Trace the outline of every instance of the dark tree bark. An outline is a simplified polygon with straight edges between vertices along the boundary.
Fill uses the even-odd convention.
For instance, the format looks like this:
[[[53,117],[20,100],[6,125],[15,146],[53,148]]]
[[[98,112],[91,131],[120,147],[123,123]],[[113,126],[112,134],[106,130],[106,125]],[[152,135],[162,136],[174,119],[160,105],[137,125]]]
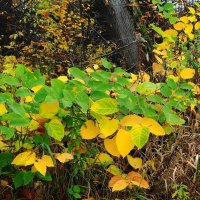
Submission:
[[[128,1],[126,0],[110,0],[108,6],[110,15],[111,15],[112,26],[114,31],[116,35],[115,36],[116,43],[119,44],[119,49],[123,50],[126,63],[126,67],[132,71],[137,71],[138,57],[138,45],[136,37],[135,29],[134,28],[133,17],[130,12],[128,8]]]

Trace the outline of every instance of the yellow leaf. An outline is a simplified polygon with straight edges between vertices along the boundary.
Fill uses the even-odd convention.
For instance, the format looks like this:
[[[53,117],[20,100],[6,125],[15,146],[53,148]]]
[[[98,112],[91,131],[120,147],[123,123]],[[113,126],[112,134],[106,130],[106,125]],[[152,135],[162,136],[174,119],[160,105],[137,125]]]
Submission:
[[[191,68],[187,68],[183,69],[180,73],[181,78],[184,79],[189,79],[193,78],[195,74],[195,70]]]
[[[5,115],[3,114],[7,113],[7,110],[5,104],[0,104],[0,116]]]
[[[28,103],[33,101],[33,96],[26,96],[25,98],[25,102]]]
[[[200,28],[200,21],[196,23],[195,26],[195,30],[199,30]]]
[[[130,77],[129,82],[134,83],[137,79],[137,75],[136,74],[132,74],[131,72],[131,79]]]
[[[152,66],[153,70],[153,75],[156,75],[157,73],[164,74],[165,72],[165,70],[162,64],[155,63],[154,62]]]
[[[131,171],[133,172],[129,172],[128,175],[128,177],[133,185],[136,185],[143,188],[147,188],[145,189],[149,188],[149,185],[147,181],[143,179],[143,178],[139,173],[135,172]]]
[[[115,183],[112,188],[112,192],[116,191],[120,191],[125,189],[129,184],[129,181],[128,181],[124,179],[125,180],[120,180]]]
[[[165,131],[164,130],[160,124],[154,120],[150,118],[143,118],[142,122],[141,123],[142,126],[144,126],[148,127],[151,133],[157,136],[161,136],[165,135]]]
[[[116,132],[116,131],[118,128],[119,124],[119,120],[115,119],[111,119],[111,121],[108,117],[104,117],[100,120],[99,121],[99,127],[101,132],[105,138],[111,135]]]
[[[185,28],[184,32],[187,34],[190,34],[193,30],[193,24],[189,23],[191,24],[187,24],[185,27]]]
[[[120,154],[124,157],[129,154],[132,149],[133,149],[134,145],[131,138],[131,133],[122,129],[120,129],[117,134],[116,138],[116,142],[117,148]]]
[[[110,165],[106,170],[108,172],[112,174],[113,175],[118,175],[122,174],[122,172],[118,167],[114,165]]]
[[[96,124],[91,120],[87,120],[84,125],[83,124],[80,130],[80,134],[83,139],[85,139],[89,140],[93,139],[99,135],[100,133],[100,129],[94,125]]]
[[[68,162],[69,161],[73,159],[74,158],[72,154],[68,153],[59,153],[57,154],[56,154],[55,158],[61,162],[62,163]]]
[[[136,169],[140,169],[142,166],[142,159],[140,158],[133,158],[132,156],[128,155],[127,154],[127,158],[129,163],[132,167]]]
[[[26,151],[26,152],[21,153],[16,156],[12,162],[12,164],[20,166],[26,166],[34,164],[35,160],[36,160],[36,156],[35,152],[30,151]]]
[[[185,24],[183,22],[179,22],[175,24],[174,23],[174,28],[179,31],[183,30],[185,28]]]
[[[65,83],[68,81],[68,77],[66,76],[59,76],[57,79]]]
[[[38,129],[40,125],[37,121],[32,119],[29,124],[28,130],[29,129],[31,131],[37,130]]]
[[[184,17],[180,17],[180,21],[181,21],[186,24],[186,23],[190,22],[189,21],[187,16],[182,16]]]
[[[108,165],[113,163],[113,159],[107,154],[105,153],[101,153],[97,155],[95,159],[95,163],[98,164],[104,164]]]
[[[35,93],[36,93],[45,86],[41,85],[37,85],[39,86],[32,87],[31,90]]]
[[[177,76],[172,75],[168,75],[167,78],[172,79],[176,82],[180,81],[179,80],[179,77]]]
[[[149,74],[146,73],[142,71],[143,72],[139,72],[138,77],[138,79],[142,82],[147,82],[151,79],[150,78]]]
[[[194,40],[195,36],[194,34],[190,33],[189,32],[188,36],[190,40]]]
[[[188,19],[190,22],[194,22],[198,20],[197,19],[195,15],[193,16],[189,16]]]
[[[37,162],[34,162],[34,166],[36,170],[42,174],[44,177],[46,174],[46,170],[47,168],[44,161],[40,159],[39,158]]]
[[[165,37],[168,37],[174,35],[172,36],[177,36],[178,34],[178,32],[176,30],[172,29],[168,29],[164,31]]]
[[[163,61],[159,56],[155,55],[156,60],[161,64],[163,64]]]
[[[120,122],[121,126],[133,126],[137,124],[140,124],[142,121],[143,120],[142,117],[138,116],[133,114],[134,115],[128,115],[123,118],[122,118]]]
[[[116,142],[116,136],[111,139],[105,139],[104,141],[104,145],[107,152],[114,156],[119,157],[120,155],[120,154],[117,147]]]
[[[190,13],[194,15],[195,13],[195,9],[192,7],[188,7],[188,8],[190,12]]]
[[[192,87],[193,86],[192,92],[197,95],[200,94],[200,87],[197,85],[191,82],[188,82],[188,85],[189,83]]]
[[[59,101],[56,101],[52,103],[45,103],[45,102],[40,104],[40,116],[43,118],[51,119],[52,117],[56,115],[59,109]]]
[[[47,155],[43,155],[41,160],[44,162],[47,167],[54,167],[54,165],[53,161],[51,157]]]

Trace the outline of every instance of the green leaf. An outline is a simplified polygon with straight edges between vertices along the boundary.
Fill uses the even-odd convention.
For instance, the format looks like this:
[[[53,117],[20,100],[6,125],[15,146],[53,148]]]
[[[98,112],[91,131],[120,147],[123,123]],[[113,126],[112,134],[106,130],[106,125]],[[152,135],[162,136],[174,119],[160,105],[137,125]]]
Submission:
[[[21,116],[24,116],[26,111],[25,110],[23,106],[21,104],[17,103],[13,102],[15,103],[9,104],[9,106],[13,111],[15,113]]]
[[[166,108],[163,108],[163,111],[166,118],[167,123],[171,125],[181,125],[185,123],[185,120],[184,120],[177,115],[173,113],[172,112],[172,111]]]
[[[159,86],[151,82],[145,82],[140,84],[136,87],[136,91],[140,94],[144,94],[146,95],[153,94],[159,87]]]
[[[25,173],[22,171],[18,171],[20,172],[17,172],[15,176],[14,175],[13,180],[15,188],[18,188],[24,185],[23,174]]]
[[[87,94],[85,92],[81,91],[76,95],[76,103],[81,106],[83,113],[86,113],[89,108],[89,98]]]
[[[35,174],[30,171],[26,171],[25,173],[24,171],[23,177],[24,185],[28,185],[34,178]]]
[[[148,141],[150,132],[149,128],[138,125],[139,126],[134,126],[131,130],[131,134],[132,142],[139,148],[137,149],[141,149]]]
[[[36,176],[42,180],[44,181],[48,181],[48,182],[52,181],[52,178],[50,173],[48,171],[45,176],[44,176],[38,172],[36,172]]]
[[[90,94],[91,98],[95,101],[103,98],[107,98],[110,96],[108,95],[104,92],[100,91],[92,91]]]
[[[5,126],[0,126],[0,133],[5,135],[6,137],[5,138],[6,140],[10,139],[14,136],[15,130],[14,128],[9,128]]]
[[[109,62],[108,61],[108,60],[103,58],[102,60],[101,58],[102,65],[107,69],[111,69],[112,68],[112,64]]]
[[[172,94],[172,92],[170,88],[167,84],[163,84],[161,87],[160,91],[162,95],[166,97],[170,97]]]
[[[74,67],[68,69],[68,73],[74,77],[85,81],[87,78],[87,77],[86,73],[78,68]]]
[[[174,90],[177,89],[177,85],[175,81],[172,79],[167,79],[167,85]]]
[[[6,167],[6,166],[10,165],[13,159],[13,154],[11,153],[0,153],[0,168]]]
[[[30,90],[24,87],[17,89],[15,95],[18,97],[22,97],[31,96],[31,94]]]
[[[5,77],[4,78],[5,83],[6,83],[11,86],[18,86],[19,84],[18,78],[17,80],[15,77],[9,76],[7,76]]]
[[[106,98],[98,100],[97,101],[93,103],[91,107],[91,111],[101,115],[106,115],[113,114],[117,112],[118,112],[119,108],[118,110],[118,103],[115,99],[109,98]]]
[[[64,127],[60,120],[56,119],[52,119],[50,122],[45,124],[45,127],[47,131],[48,135],[59,141],[61,141],[63,139],[64,135]]]

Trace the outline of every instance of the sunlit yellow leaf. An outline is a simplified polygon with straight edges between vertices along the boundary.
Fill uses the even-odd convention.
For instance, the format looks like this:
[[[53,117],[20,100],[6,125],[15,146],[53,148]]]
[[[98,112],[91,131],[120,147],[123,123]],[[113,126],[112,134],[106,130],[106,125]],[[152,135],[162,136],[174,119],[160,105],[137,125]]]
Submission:
[[[139,173],[135,172],[131,171],[133,172],[128,173],[128,177],[131,181],[131,183],[140,187],[148,189],[146,188],[149,188],[149,185],[147,181],[143,179],[143,178]]]
[[[113,175],[118,175],[122,174],[122,172],[118,167],[114,165],[110,165],[106,170],[108,172],[112,174]]]
[[[138,157],[134,158],[132,156],[128,155],[127,154],[127,158],[130,165],[135,169],[140,169],[142,166],[142,159],[140,158],[136,158]]]
[[[117,148],[120,154],[124,157],[128,155],[133,148],[134,146],[133,141],[132,143],[131,133],[122,129],[120,129],[117,134],[116,138],[116,142]]]
[[[113,159],[107,154],[105,153],[101,153],[97,155],[95,159],[95,163],[98,164],[104,164],[108,165],[113,163]]]
[[[34,96],[26,96],[25,99],[26,104],[27,103],[32,102],[34,98],[32,97]]]
[[[65,83],[68,81],[68,77],[66,76],[59,76],[57,79]]]
[[[190,33],[189,32],[188,36],[190,40],[194,40],[195,36],[194,34]]]
[[[139,72],[138,77],[138,79],[142,82],[147,82],[151,79],[150,78],[149,74],[148,74],[144,72]]]
[[[193,24],[189,23],[191,24],[187,24],[185,27],[185,28],[184,32],[187,34],[190,34],[193,30]]]
[[[37,85],[39,86],[32,87],[31,90],[35,93],[36,93],[45,86],[41,85]]]
[[[196,16],[194,14],[193,16],[189,16],[188,19],[190,22],[196,22],[197,20]]]
[[[193,86],[192,92],[197,95],[200,94],[200,87],[197,85],[191,82],[189,82],[187,83]]]
[[[5,115],[3,114],[7,113],[7,110],[5,104],[0,104],[0,116]]]
[[[180,17],[180,21],[182,21],[184,23],[188,23],[189,21],[187,16],[182,16],[184,17]]]
[[[54,157],[62,163],[68,162],[69,161],[74,159],[72,158],[74,158],[72,154],[68,153],[58,153],[55,155],[56,156]]]
[[[189,79],[193,78],[195,74],[195,70],[191,68],[187,68],[183,69],[180,73],[181,78],[184,79]]]
[[[101,132],[105,138],[111,135],[116,132],[116,131],[118,128],[119,124],[119,120],[115,119],[109,119],[108,117],[104,117],[100,120],[99,121],[99,127]]]
[[[194,15],[195,13],[195,9],[192,7],[188,7],[188,8],[190,12],[190,13]]]
[[[116,191],[120,191],[125,189],[129,184],[130,182],[126,180],[120,180],[118,181],[114,184],[112,188],[112,192]]]
[[[34,162],[34,166],[36,170],[42,174],[44,177],[46,174],[46,170],[47,168],[45,163],[42,159],[38,159],[38,161],[36,162]]]
[[[83,124],[80,130],[80,134],[83,139],[88,139],[86,140],[94,139],[98,135],[100,134],[100,130],[95,124],[92,120],[87,120],[84,125]]]
[[[34,164],[35,160],[36,160],[36,156],[35,152],[30,151],[26,151],[26,152],[21,153],[16,156],[12,162],[12,164],[20,166],[26,166]]]
[[[45,103],[45,102],[40,104],[40,115],[41,117],[49,119],[56,115],[59,109],[59,101],[56,101],[52,103]]]
[[[174,28],[179,31],[183,30],[184,29],[186,24],[182,23],[184,22],[179,22],[175,24],[174,23]]]
[[[128,115],[123,118],[122,118],[120,122],[121,126],[133,126],[137,124],[140,124],[142,121],[143,120],[142,117],[138,116],[133,114],[134,115]]]
[[[47,167],[54,167],[54,164],[52,159],[51,156],[45,155],[43,155],[41,159],[45,164]]]
[[[138,78],[136,74],[132,74],[131,72],[131,78],[129,80],[130,83],[134,83],[137,79]]]
[[[200,21],[198,21],[195,25],[195,30],[199,30],[200,28]]]
[[[114,138],[110,139],[105,139],[104,141],[104,145],[107,152],[114,156],[119,157],[120,155],[120,154],[117,147],[116,142],[116,135]]]
[[[142,126],[144,126],[148,127],[151,133],[157,136],[161,136],[165,135],[165,132],[161,125],[156,121],[150,118],[143,118],[142,122],[141,123]]]

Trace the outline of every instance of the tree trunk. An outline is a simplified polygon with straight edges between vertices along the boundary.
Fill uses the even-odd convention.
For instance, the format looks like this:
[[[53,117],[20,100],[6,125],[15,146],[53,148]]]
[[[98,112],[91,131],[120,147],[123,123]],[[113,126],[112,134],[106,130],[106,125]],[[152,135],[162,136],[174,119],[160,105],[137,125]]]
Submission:
[[[125,59],[126,64],[126,68],[134,72],[138,71],[137,67],[138,65],[138,43],[136,40],[136,35],[134,27],[133,18],[128,8],[128,1],[126,0],[109,0],[107,5],[108,7],[109,13],[111,17],[112,27],[114,31],[115,34],[114,39],[119,48],[120,52],[123,51],[123,55]]]

